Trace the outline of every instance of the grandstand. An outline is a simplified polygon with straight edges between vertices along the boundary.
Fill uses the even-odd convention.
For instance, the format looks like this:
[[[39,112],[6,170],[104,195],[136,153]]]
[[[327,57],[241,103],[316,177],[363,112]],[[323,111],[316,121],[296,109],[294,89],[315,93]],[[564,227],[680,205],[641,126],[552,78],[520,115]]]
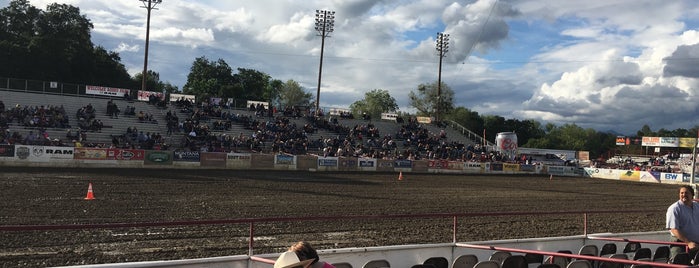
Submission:
[[[406,131],[405,125],[391,120],[356,119],[331,115],[318,119],[304,116],[285,116],[280,111],[271,117],[265,112],[221,106],[209,107],[193,107],[189,111],[170,103],[165,107],[141,101],[127,100],[121,97],[73,94],[0,88],[3,102],[8,112],[15,108],[62,107],[68,119],[68,125],[59,127],[46,127],[30,125],[15,118],[8,122],[6,130],[26,138],[31,133],[44,133],[51,141],[40,145],[61,145],[72,146],[75,139],[87,147],[153,149],[153,145],[145,145],[137,140],[140,133],[162,136],[155,144],[156,148],[196,150],[204,146],[209,150],[217,149],[215,140],[223,140],[225,136],[243,139],[232,150],[227,147],[222,151],[266,152],[307,153],[322,155],[362,152],[381,157],[415,158],[426,157],[429,153],[448,146],[451,152],[433,153],[431,157],[459,158],[453,148],[460,148],[458,154],[463,154],[464,148],[481,143],[482,138],[475,136],[470,131],[456,130],[457,126],[452,122],[451,127],[441,127],[429,124],[416,124]],[[192,122],[197,126],[183,127],[183,122],[195,116],[194,110],[214,110],[217,116],[207,115]],[[80,120],[75,113],[88,105],[94,108],[94,118]],[[298,134],[291,145],[286,141],[279,141],[291,128],[298,130]],[[176,115],[179,125],[171,134],[168,127],[168,115]],[[207,136],[194,139],[187,136],[192,127],[203,132]],[[117,106],[120,112],[116,117],[108,114],[108,102]],[[277,124],[283,120],[285,129],[273,132],[268,129],[272,124]],[[415,135],[409,135],[411,131],[420,131],[420,142],[423,147],[419,147]],[[139,113],[152,116],[152,120],[140,120]],[[99,129],[90,127],[93,121],[102,123]],[[127,134],[127,129],[138,129],[132,136]],[[256,146],[249,141],[254,137],[259,140]],[[433,149],[427,148],[424,143],[428,139]],[[127,108],[131,108],[136,114],[126,114]],[[216,127],[225,123],[226,128]],[[348,143],[352,146],[339,146]]]

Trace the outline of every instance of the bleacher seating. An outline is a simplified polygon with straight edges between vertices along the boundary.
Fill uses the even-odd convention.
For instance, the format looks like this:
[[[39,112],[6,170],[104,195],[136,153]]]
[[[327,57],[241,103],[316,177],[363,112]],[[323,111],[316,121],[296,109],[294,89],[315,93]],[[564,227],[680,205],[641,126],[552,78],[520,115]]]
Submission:
[[[412,144],[404,143],[407,138],[397,135],[405,125],[389,120],[369,120],[327,116],[320,119],[327,124],[331,119],[338,127],[334,129],[325,128],[311,117],[299,116],[285,116],[280,112],[271,117],[265,112],[264,114],[246,109],[230,109],[223,107],[215,107],[219,115],[191,121],[206,129],[206,137],[195,140],[188,138],[189,130],[178,127],[170,134],[166,114],[175,115],[181,124],[190,118],[196,117],[193,112],[204,108],[195,106],[188,110],[183,110],[171,103],[168,107],[162,107],[144,102],[102,96],[70,95],[61,95],[14,91],[0,91],[5,107],[21,106],[62,105],[69,119],[70,127],[62,128],[45,128],[47,135],[52,139],[57,139],[66,146],[72,146],[72,140],[83,138],[83,146],[109,147],[115,145],[121,148],[131,148],[152,149],[140,143],[135,139],[141,133],[162,137],[162,142],[157,144],[175,149],[188,147],[192,150],[198,150],[202,146],[206,146],[210,150],[214,150],[227,137],[245,137],[248,143],[237,142],[234,150],[250,151],[256,149],[267,152],[310,153],[321,155],[335,156],[339,148],[347,156],[355,156],[359,148],[367,157],[416,158],[425,157],[427,151]],[[275,134],[252,127],[249,122],[243,122],[230,119],[231,115],[253,121],[260,125],[276,124],[281,118],[305,137],[296,139],[292,144],[279,141],[275,144],[275,136],[286,134],[290,131]],[[101,129],[87,127],[79,130],[78,125],[89,125],[76,117],[76,112],[89,104],[94,109],[94,121],[101,122]],[[24,136],[44,129],[36,127],[27,127],[15,121],[9,124],[8,129]],[[442,129],[436,126],[420,125],[428,136],[437,136]],[[265,136],[258,144],[249,142],[252,137],[261,134]],[[118,114],[109,113],[108,106],[120,109]],[[141,120],[140,113],[151,116],[152,120]],[[126,135],[127,130],[135,130],[134,136]],[[133,114],[128,114],[126,110],[132,110]],[[454,134],[455,139],[460,135]],[[347,147],[348,141],[351,147]]]

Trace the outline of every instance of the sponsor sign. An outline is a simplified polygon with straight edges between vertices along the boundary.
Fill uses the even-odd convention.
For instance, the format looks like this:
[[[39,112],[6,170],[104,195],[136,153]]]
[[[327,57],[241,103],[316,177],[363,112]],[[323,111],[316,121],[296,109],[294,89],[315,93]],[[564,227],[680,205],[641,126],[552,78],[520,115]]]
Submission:
[[[381,119],[383,120],[387,120],[396,121],[398,117],[398,114],[396,113],[381,113]]]
[[[275,155],[275,165],[295,165],[295,156],[291,155],[287,155],[279,154],[277,155]]]
[[[364,158],[360,158],[358,161],[359,167],[364,168],[371,168],[376,167],[376,159]]]
[[[0,145],[0,157],[14,157],[15,155],[15,146],[13,145]]]
[[[618,146],[622,146],[627,145],[628,140],[627,137],[623,136],[617,136],[616,139],[616,145]]]
[[[227,154],[225,153],[203,152],[200,156],[200,162],[201,166],[218,167],[225,167],[226,165]]]
[[[343,167],[357,167],[358,165],[358,163],[357,158],[344,158],[340,160],[340,166]]]
[[[150,151],[150,150],[145,152],[144,164],[149,165],[171,165],[173,161],[173,155],[171,151]]]
[[[178,161],[195,162],[199,162],[200,160],[200,152],[198,151],[175,151],[174,150],[173,155],[174,156],[173,161]]]
[[[417,122],[423,124],[431,124],[432,122],[432,118],[430,117],[429,117],[420,116],[416,117]]]
[[[25,146],[21,145],[15,147],[15,157],[22,160],[26,160],[34,162],[47,162],[51,160],[72,160],[74,157],[74,148],[72,147],[41,146]]]
[[[412,168],[413,165],[411,160],[395,160],[394,163],[394,167],[397,168]]]
[[[110,160],[144,160],[145,155],[145,151],[143,150],[131,149],[107,149],[107,159]]]
[[[680,139],[676,137],[642,137],[642,146],[663,147],[679,147],[680,143]]]
[[[174,102],[183,99],[190,101],[191,103],[195,103],[196,97],[195,95],[191,95],[181,94],[171,93],[170,96],[169,100],[172,102]]]
[[[338,158],[336,157],[318,157],[317,162],[318,160],[317,165],[320,167],[337,167],[338,165]]]
[[[74,159],[91,160],[106,160],[107,158],[107,149],[95,148],[75,148],[75,152]]]
[[[86,88],[86,94],[95,95],[107,96],[122,97],[126,94],[130,92],[130,90],[129,89],[117,88],[106,87],[96,86],[87,85]]]
[[[247,153],[229,153],[227,154],[226,155],[226,166],[230,168],[250,168],[251,166],[252,158],[251,154]]]
[[[138,90],[138,100],[141,101],[149,101],[149,97],[154,94],[157,98],[158,99],[163,100],[164,98],[164,94],[160,92],[155,92]]]
[[[534,165],[520,165],[519,168],[520,171],[529,172],[535,172],[536,170],[536,166]]]
[[[464,170],[471,171],[475,171],[482,172],[483,170],[483,166],[481,163],[477,162],[464,162]]]
[[[691,148],[695,146],[696,144],[696,138],[679,138],[679,143],[678,147],[685,148]]]
[[[503,171],[510,172],[514,172],[519,171],[519,164],[517,164],[503,163]]]
[[[502,171],[503,169],[503,164],[501,163],[491,163],[490,166],[490,170],[495,171]]]
[[[250,161],[251,159],[251,154],[243,153],[228,153],[227,155],[227,159],[230,160],[243,160]]]

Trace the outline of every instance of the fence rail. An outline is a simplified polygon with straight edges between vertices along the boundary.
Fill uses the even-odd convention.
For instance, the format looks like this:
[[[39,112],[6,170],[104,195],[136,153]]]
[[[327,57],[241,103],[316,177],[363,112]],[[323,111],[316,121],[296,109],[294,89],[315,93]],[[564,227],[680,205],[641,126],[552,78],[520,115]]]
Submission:
[[[127,228],[150,227],[185,226],[222,225],[223,224],[249,224],[249,242],[248,249],[249,255],[253,255],[254,251],[254,247],[255,225],[267,223],[290,222],[325,221],[370,220],[405,219],[447,219],[451,218],[453,222],[452,229],[452,243],[457,243],[458,223],[458,218],[485,217],[510,216],[531,216],[554,215],[578,215],[582,216],[583,228],[581,235],[588,235],[588,215],[593,214],[647,213],[664,213],[664,211],[658,210],[601,210],[599,211],[561,211],[539,212],[508,212],[464,213],[448,213],[414,214],[374,215],[332,216],[300,217],[279,217],[257,218],[226,219],[191,221],[149,222],[116,223],[92,224],[50,225],[0,225],[0,232],[27,231],[75,230],[88,229],[106,229]]]

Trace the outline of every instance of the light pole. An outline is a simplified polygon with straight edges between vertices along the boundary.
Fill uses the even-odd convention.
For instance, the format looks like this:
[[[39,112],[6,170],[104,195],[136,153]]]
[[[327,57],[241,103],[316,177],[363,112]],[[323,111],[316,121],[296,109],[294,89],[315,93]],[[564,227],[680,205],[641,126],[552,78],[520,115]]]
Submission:
[[[335,15],[335,11],[321,10],[316,10],[315,29],[321,37],[321,49],[320,58],[318,79],[316,99],[315,108],[315,115],[318,116],[320,112],[319,105],[319,99],[321,83],[322,71],[324,48],[325,38],[330,36],[330,33],[333,32]]]
[[[146,92],[147,70],[148,59],[149,49],[149,36],[150,26],[151,10],[155,8],[156,5],[162,3],[162,0],[138,0],[145,4],[141,7],[147,9],[147,23],[146,27],[145,48],[144,65],[143,69],[142,78],[141,90]]]
[[[441,92],[441,81],[442,65],[442,61],[445,55],[448,51],[449,43],[449,35],[441,32],[437,34],[436,49],[439,54],[439,68],[438,72],[437,95],[437,103],[435,109],[435,120],[439,123],[440,115],[440,106],[442,105]]]

